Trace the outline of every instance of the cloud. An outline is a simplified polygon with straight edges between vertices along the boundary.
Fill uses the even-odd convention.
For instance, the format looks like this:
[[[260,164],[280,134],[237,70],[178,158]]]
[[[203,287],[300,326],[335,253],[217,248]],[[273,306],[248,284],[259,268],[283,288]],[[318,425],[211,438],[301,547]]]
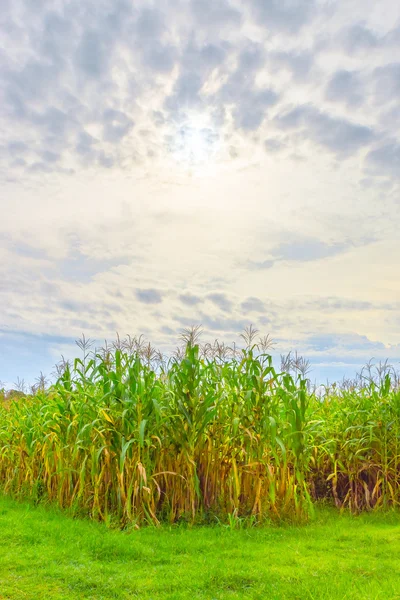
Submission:
[[[54,3],[14,0],[2,6],[0,30],[0,240],[1,324],[16,338],[12,355],[19,366],[16,348],[25,344],[17,331],[74,338],[81,332],[107,338],[116,330],[147,335],[167,349],[175,344],[176,326],[202,322],[209,334],[230,342],[250,322],[280,338],[282,350],[300,347],[312,331],[327,338],[328,350],[307,349],[321,363],[355,361],[369,353],[384,352],[399,338],[397,262],[399,251],[398,228],[400,113],[398,107],[400,30],[396,3],[383,0],[378,17],[360,0],[348,3],[302,0],[185,0],[149,2],[145,0],[58,0]],[[340,335],[361,335],[384,342],[385,347],[357,349],[359,338],[328,338]],[[50,340],[37,344],[47,365],[48,348],[62,348]],[[6,371],[15,372],[9,360]]]
[[[135,24],[135,33],[141,36],[142,40],[146,40],[151,43],[155,39],[161,37],[165,31],[165,27],[166,27],[162,12],[154,8],[147,7],[143,7],[140,11]]]
[[[145,304],[160,304],[163,299],[163,294],[160,290],[152,289],[137,289],[136,292],[136,296],[139,301]]]
[[[76,53],[76,63],[79,69],[81,69],[86,76],[93,78],[103,76],[107,68],[110,58],[103,37],[99,32],[93,31],[88,31],[83,34]]]
[[[311,75],[314,64],[314,57],[312,53],[307,51],[290,52],[285,51],[283,52],[273,52],[268,55],[269,64],[272,66],[275,72],[280,74],[283,69],[289,70],[292,76],[294,81],[301,83],[307,82]]]
[[[173,11],[165,2],[152,6],[140,1],[134,6],[124,0],[98,5],[91,0],[84,4],[72,0],[66,9],[63,0],[49,11],[45,5],[40,5],[34,19],[23,23],[24,36],[14,39],[6,32],[3,73],[5,117],[15,143],[26,144],[22,156],[3,155],[4,162],[20,175],[23,170],[31,176],[47,173],[79,173],[82,169],[103,170],[129,169],[134,164],[151,164],[173,157],[179,161],[182,153],[176,151],[176,141],[181,130],[194,115],[203,117],[218,144],[209,144],[209,153],[240,158],[241,148],[266,142],[265,148],[270,156],[284,147],[269,134],[271,118],[278,127],[296,134],[285,141],[308,140],[341,157],[350,156],[371,143],[376,136],[373,124],[366,119],[362,123],[328,112],[324,102],[341,103],[349,109],[361,106],[372,83],[388,102],[397,97],[397,63],[379,64],[369,79],[366,71],[361,78],[356,67],[331,73],[327,85],[316,65],[318,54],[315,32],[309,31],[310,38],[302,37],[304,27],[325,14],[323,5],[313,0],[253,0],[245,5],[236,0],[195,0],[177,5]],[[369,23],[356,21],[337,31],[339,48],[357,53],[356,48],[388,48],[397,44],[397,27],[384,34],[376,32]],[[250,34],[255,21],[275,35],[273,47],[258,35]],[[322,92],[325,85],[325,99],[318,100],[320,93],[311,94],[316,106],[311,105],[299,90],[305,83]],[[286,34],[299,36],[288,49]],[[300,98],[291,109],[285,109],[291,97]],[[291,77],[291,88],[284,84],[287,71]],[[19,10],[10,10],[16,20]]]
[[[227,317],[213,317],[208,314],[200,313],[195,321],[203,327],[205,334],[208,332],[214,333],[215,332],[219,332],[223,334],[231,334],[237,337],[249,324],[246,320]],[[193,326],[194,322],[193,318],[179,316],[175,316],[174,320],[185,327],[189,327]]]
[[[316,3],[312,0],[250,0],[249,5],[258,24],[273,32],[293,34],[298,32],[305,24],[311,21],[316,12]]]
[[[331,244],[315,239],[311,238],[292,242],[284,242],[275,247],[271,250],[271,254],[277,258],[275,260],[299,261],[301,262],[317,260],[333,256],[343,252],[348,249],[348,244]]]
[[[356,107],[362,104],[365,94],[358,73],[345,70],[339,70],[332,77],[327,86],[325,95],[327,100],[333,102],[343,102],[352,107]]]
[[[158,47],[151,46],[151,47],[143,51],[142,61],[145,66],[160,73],[169,73],[173,68],[178,56],[175,46],[171,45],[162,45]]]
[[[263,261],[250,261],[249,266],[254,269],[269,269],[279,263],[286,262],[290,263],[301,262],[308,262],[320,260],[332,257],[347,251],[352,247],[349,243],[328,243],[319,239],[310,237],[297,238],[292,241],[284,241],[270,248],[268,254],[271,257]]]
[[[228,28],[234,26],[239,26],[242,20],[242,16],[241,11],[234,7],[232,3],[227,0],[191,0],[190,4],[192,13],[197,23],[198,23],[202,26],[220,29],[221,28]]]
[[[266,311],[266,307],[264,303],[259,298],[255,297],[249,297],[244,301],[240,304],[242,311],[247,312],[245,313],[250,312],[262,313]]]
[[[264,145],[266,152],[271,153],[277,153],[284,149],[286,145],[284,141],[278,138],[269,138],[264,141]]]
[[[212,303],[225,312],[229,312],[230,311],[232,307],[232,303],[231,301],[225,294],[221,293],[212,293],[207,295],[207,299],[211,301]]]
[[[130,259],[123,256],[105,259],[99,259],[86,255],[78,249],[74,249],[63,259],[55,262],[54,266],[54,270],[65,280],[85,282],[92,280],[95,276],[105,272],[110,272],[113,268],[130,263]]]
[[[374,72],[375,88],[375,95],[377,102],[381,103],[394,102],[398,103],[398,99],[400,94],[400,61],[376,68]]]
[[[224,63],[228,56],[227,51],[229,44],[221,40],[215,43],[209,41],[205,43],[192,38],[180,49],[180,59],[178,65],[178,75],[170,92],[164,97],[163,107],[171,120],[178,124],[187,119],[194,112],[200,112],[204,111],[212,117],[221,109],[217,99],[206,93],[205,89],[208,81],[215,69],[223,69]]]
[[[191,294],[180,294],[179,296],[179,300],[184,304],[188,306],[195,306],[202,302],[202,301],[201,297]]]
[[[328,312],[341,310],[344,311],[355,311],[360,312],[375,310],[379,308],[371,302],[360,300],[355,300],[347,298],[334,297],[326,297],[316,300],[315,299],[305,304],[304,308],[311,307],[319,311],[328,311]]]
[[[278,100],[278,95],[272,90],[267,88],[262,90],[256,90],[248,91],[241,96],[233,112],[236,125],[246,131],[254,131],[259,128],[265,117],[267,108],[274,105]]]
[[[104,112],[103,119],[103,129],[105,142],[117,143],[130,132],[134,124],[132,120],[126,115],[120,111],[109,109]]]
[[[249,264],[250,268],[263,269],[270,269],[275,265],[276,261],[274,260],[265,260],[260,262],[256,261],[250,261]]]
[[[323,112],[311,105],[303,105],[292,109],[285,113],[279,115],[275,121],[279,129],[286,131],[300,131],[303,139],[308,139],[341,157],[349,156],[368,146],[375,139],[376,135],[371,127],[352,122],[346,119],[335,117]]]
[[[380,38],[372,30],[363,23],[355,23],[341,31],[340,35],[344,50],[350,54],[361,52],[365,53],[370,52],[380,44]]]
[[[264,66],[266,59],[265,49],[260,44],[251,43],[239,53],[237,68],[232,72],[218,94],[217,99],[223,106],[231,108],[236,127],[246,131],[254,131],[259,128],[267,114],[267,110],[278,102],[280,96],[271,86],[257,86],[256,81],[257,72]]]
[[[387,42],[389,45],[398,46],[400,45],[400,25],[398,25],[398,26],[388,32],[385,38]]]
[[[7,145],[7,149],[9,153],[16,156],[20,156],[20,155],[25,153],[28,149],[28,148],[27,144],[21,141],[9,141]]]
[[[397,141],[389,141],[370,151],[366,157],[366,166],[371,167],[376,175],[387,175],[400,180],[400,143]]]
[[[382,32],[372,18],[368,24],[366,20],[356,22],[339,30],[337,37],[340,46],[343,51],[354,58],[366,58],[383,51],[388,50],[390,51],[400,44],[400,26],[393,27],[393,21],[389,18],[387,22],[386,32]]]
[[[246,320],[240,319],[227,318],[217,317],[214,318],[207,315],[202,315],[201,321],[205,328],[209,329],[211,331],[217,331],[227,333],[231,333],[236,336],[246,328],[249,324]]]
[[[198,73],[182,73],[175,83],[173,94],[166,99],[165,106],[169,111],[177,113],[198,107],[202,101],[200,94],[201,89],[204,84],[203,80]]]
[[[179,56],[179,49],[172,43],[164,40],[168,30],[168,22],[167,17],[161,9],[145,7],[140,10],[133,27],[132,36],[132,44],[140,57],[142,68],[148,69],[153,72],[161,74],[167,74],[172,70]]]
[[[328,351],[341,349],[353,352],[356,352],[361,350],[371,352],[385,350],[385,345],[380,342],[374,342],[368,339],[368,337],[357,334],[348,333],[340,335],[336,334],[312,335],[307,337],[305,341],[306,346],[313,350],[320,351]]]
[[[94,145],[99,142],[92,136],[85,131],[80,131],[77,136],[77,142],[75,148],[76,151],[79,155],[84,156],[92,155],[94,151]]]

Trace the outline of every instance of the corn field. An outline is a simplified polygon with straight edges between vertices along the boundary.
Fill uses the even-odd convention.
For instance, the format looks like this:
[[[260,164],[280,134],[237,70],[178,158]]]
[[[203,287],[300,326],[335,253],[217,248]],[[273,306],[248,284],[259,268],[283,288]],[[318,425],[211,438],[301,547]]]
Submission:
[[[0,486],[4,493],[53,502],[96,519],[121,525],[185,521],[200,523],[226,522],[233,518],[250,518],[257,522],[285,519],[304,520],[311,514],[316,500],[333,502],[338,508],[356,511],[395,507],[400,504],[400,390],[388,373],[377,382],[329,388],[321,395],[312,390],[304,374],[276,370],[268,353],[268,340],[253,344],[252,334],[245,348],[228,353],[224,345],[201,347],[192,334],[175,357],[166,362],[148,346],[121,343],[90,354],[84,344],[84,356],[71,364],[64,362],[55,383],[47,389],[42,384],[30,395],[0,404]]]

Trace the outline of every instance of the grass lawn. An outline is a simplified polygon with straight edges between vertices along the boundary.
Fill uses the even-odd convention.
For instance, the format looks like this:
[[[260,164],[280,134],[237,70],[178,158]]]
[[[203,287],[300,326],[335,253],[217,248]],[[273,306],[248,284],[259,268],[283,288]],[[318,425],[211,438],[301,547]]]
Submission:
[[[220,526],[212,528],[149,528],[128,533],[107,529],[104,525],[70,518],[54,509],[18,503],[0,496],[0,598],[12,600],[141,599],[254,599],[341,599],[400,599],[400,517],[398,513],[364,515],[360,517],[341,516],[331,509],[319,510],[313,524],[301,527],[271,527],[235,530]]]

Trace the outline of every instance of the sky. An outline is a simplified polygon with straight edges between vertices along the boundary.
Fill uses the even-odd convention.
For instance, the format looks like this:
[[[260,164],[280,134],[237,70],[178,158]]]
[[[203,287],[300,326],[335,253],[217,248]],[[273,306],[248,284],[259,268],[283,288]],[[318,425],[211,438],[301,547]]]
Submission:
[[[76,356],[74,340],[82,334],[98,340],[115,339],[115,333],[145,336],[165,352],[173,348],[183,327],[202,324],[205,340],[235,341],[249,323],[275,340],[277,354],[294,349],[311,360],[312,377],[321,380],[350,376],[371,358],[400,364],[400,3],[387,0],[117,0],[2,0],[0,27],[0,380],[11,386],[18,376],[30,382],[42,371],[48,374],[60,355]]]

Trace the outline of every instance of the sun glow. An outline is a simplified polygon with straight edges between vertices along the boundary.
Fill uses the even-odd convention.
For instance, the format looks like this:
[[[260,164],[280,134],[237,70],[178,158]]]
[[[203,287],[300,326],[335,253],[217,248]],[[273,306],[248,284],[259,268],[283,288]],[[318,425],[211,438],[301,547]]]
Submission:
[[[172,155],[177,162],[185,166],[200,168],[214,163],[219,149],[220,143],[219,135],[215,129],[210,123],[210,119],[206,116],[200,115],[195,115],[185,121],[185,122],[177,124],[172,139],[171,147]]]

